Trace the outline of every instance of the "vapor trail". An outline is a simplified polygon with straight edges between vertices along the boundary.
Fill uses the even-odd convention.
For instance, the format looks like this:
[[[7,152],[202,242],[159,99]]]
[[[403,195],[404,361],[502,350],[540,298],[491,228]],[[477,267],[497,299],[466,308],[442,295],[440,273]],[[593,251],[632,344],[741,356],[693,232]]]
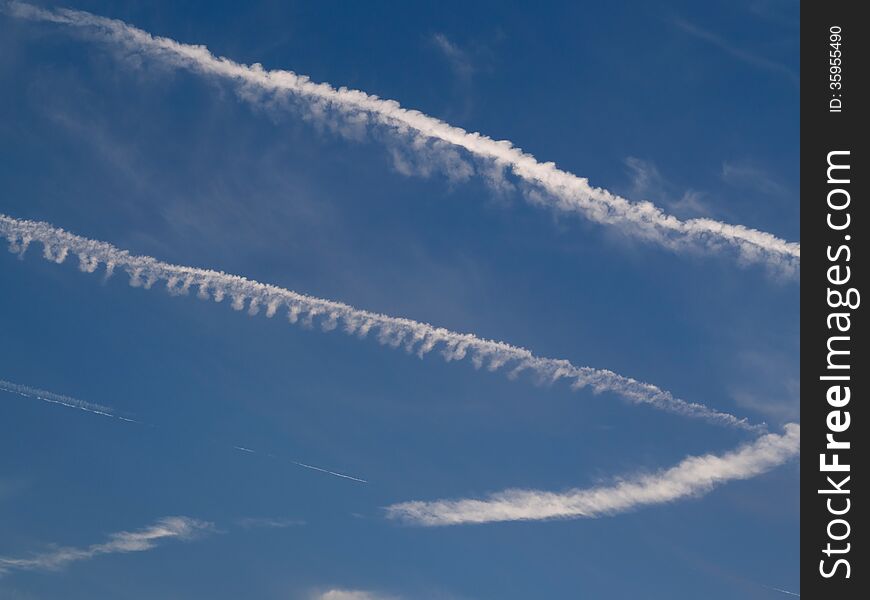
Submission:
[[[800,594],[779,588],[771,586],[763,585],[763,587],[765,587],[771,590],[779,592],[783,594],[800,597]]]
[[[706,218],[681,220],[646,201],[632,202],[604,189],[591,186],[587,179],[559,169],[553,162],[541,162],[506,140],[496,140],[476,132],[469,132],[414,110],[402,108],[399,103],[360,91],[313,82],[306,76],[283,70],[266,71],[260,64],[247,65],[213,55],[205,46],[185,44],[149,33],[120,21],[81,11],[65,9],[46,10],[22,2],[12,2],[6,8],[7,13],[20,18],[52,22],[81,29],[91,36],[119,47],[126,53],[142,54],[172,66],[231,81],[243,99],[256,105],[272,107],[292,103],[309,119],[352,137],[358,137],[375,128],[388,134],[417,158],[416,166],[395,152],[397,168],[409,174],[416,171],[427,175],[437,168],[453,179],[465,179],[476,172],[494,187],[501,189],[514,187],[504,174],[510,173],[522,184],[526,199],[532,204],[560,212],[579,214],[594,222],[617,227],[626,234],[657,243],[674,251],[695,249],[711,252],[733,249],[742,263],[761,263],[786,276],[797,276],[800,263],[800,245],[742,225],[733,225]],[[466,157],[474,158],[475,166],[466,162]]]
[[[324,332],[340,328],[348,334],[364,337],[370,332],[376,332],[379,343],[415,352],[420,358],[437,347],[446,361],[461,360],[469,355],[476,369],[484,366],[491,371],[506,369],[510,378],[529,370],[544,384],[567,380],[573,389],[589,387],[595,392],[612,392],[633,403],[644,404],[684,416],[703,419],[712,423],[754,431],[764,431],[765,427],[710,408],[702,404],[684,401],[653,385],[622,376],[608,370],[574,366],[567,360],[536,357],[529,350],[502,342],[483,339],[472,334],[460,333],[412,320],[357,309],[344,303],[318,298],[221,272],[169,264],[147,256],[136,256],[106,243],[75,235],[46,223],[16,219],[0,214],[0,235],[10,240],[10,251],[22,255],[33,241],[43,244],[43,257],[61,264],[71,252],[77,256],[80,270],[93,273],[101,264],[105,265],[107,276],[119,268],[127,271],[131,286],[149,288],[158,281],[164,282],[171,295],[187,294],[195,287],[200,300],[212,298],[218,303],[228,296],[235,311],[246,309],[253,316],[263,309],[267,317],[272,317],[281,309],[292,323],[312,324],[316,318]]]
[[[38,400],[80,410],[102,416],[116,419],[127,422],[138,423],[140,422],[114,414],[110,408],[76,399],[68,396],[57,394],[44,390],[23,385],[16,384],[5,380],[0,380],[0,391],[3,391]]]
[[[614,484],[557,493],[535,490],[511,489],[482,498],[404,502],[386,507],[387,516],[415,525],[435,526],[497,522],[600,517],[624,512],[645,506],[667,503],[688,497],[699,496],[726,482],[754,477],[770,470],[800,453],[800,428],[798,424],[786,424],[783,435],[767,434],[735,450],[722,455],[689,456],[674,467],[656,473],[618,479]]]
[[[10,382],[0,379],[0,390],[10,393],[84,411],[101,416],[112,418],[127,422],[142,424],[142,422],[116,415],[111,408],[43,390]],[[304,468],[321,472],[338,477],[368,484],[366,480],[297,461],[289,460],[292,464]],[[251,449],[233,445],[234,449],[249,453],[262,454]],[[263,453],[264,455],[277,459],[282,459],[274,454]]]
[[[284,460],[288,460],[292,464],[304,468],[320,472],[334,476],[362,483],[369,483],[367,480],[315,466],[293,460],[283,459]],[[233,446],[233,448],[239,451],[252,454],[262,454],[271,458],[282,460],[283,458],[271,453],[262,453],[246,447],[237,446]]]

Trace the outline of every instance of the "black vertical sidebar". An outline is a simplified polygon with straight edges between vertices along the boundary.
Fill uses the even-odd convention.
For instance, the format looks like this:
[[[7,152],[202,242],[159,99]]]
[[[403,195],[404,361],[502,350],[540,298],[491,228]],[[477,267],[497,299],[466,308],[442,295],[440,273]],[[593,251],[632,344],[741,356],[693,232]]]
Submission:
[[[801,594],[807,598],[842,600],[870,597],[870,568],[865,550],[870,538],[864,528],[867,497],[857,489],[868,489],[867,461],[870,415],[866,409],[870,368],[865,321],[861,295],[868,268],[865,237],[870,235],[870,219],[867,208],[867,139],[864,113],[870,109],[867,93],[870,22],[859,17],[861,2],[805,0],[801,5],[800,49],[801,205],[801,391]]]

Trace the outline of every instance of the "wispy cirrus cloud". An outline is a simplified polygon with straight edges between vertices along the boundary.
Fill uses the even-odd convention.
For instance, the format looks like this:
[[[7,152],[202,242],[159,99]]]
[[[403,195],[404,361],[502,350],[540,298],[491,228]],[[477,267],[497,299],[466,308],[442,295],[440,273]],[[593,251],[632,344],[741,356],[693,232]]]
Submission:
[[[786,194],[787,190],[785,185],[759,166],[746,162],[730,162],[726,161],[722,163],[721,176],[722,180],[733,186],[746,189],[750,189],[768,196],[782,196]]]
[[[610,392],[632,403],[643,404],[684,416],[701,419],[715,424],[758,432],[766,428],[698,403],[687,402],[651,384],[619,375],[610,370],[576,366],[567,360],[539,357],[524,348],[411,320],[358,309],[340,302],[318,298],[222,272],[170,264],[147,256],[135,256],[110,244],[75,235],[46,223],[16,219],[0,214],[0,235],[10,241],[10,251],[22,255],[33,242],[42,243],[44,259],[60,264],[72,253],[78,257],[80,271],[91,273],[104,264],[108,277],[118,268],[127,271],[131,286],[150,288],[157,282],[164,282],[171,295],[185,295],[195,288],[199,299],[221,302],[227,297],[235,311],[245,310],[252,316],[263,310],[269,319],[282,309],[290,322],[313,326],[315,319],[324,331],[340,329],[349,335],[364,337],[375,331],[381,344],[405,349],[422,357],[437,348],[448,362],[469,357],[476,368],[486,367],[490,371],[505,370],[511,378],[530,371],[541,383],[569,382],[573,389],[591,388],[595,393]],[[250,448],[236,447],[241,451],[252,452]]]
[[[123,531],[111,534],[106,542],[83,547],[57,547],[42,553],[37,553],[27,557],[17,558],[0,556],[0,576],[15,571],[50,570],[58,570],[72,563],[92,559],[102,555],[148,551],[156,547],[159,543],[170,540],[189,541],[214,530],[212,523],[183,516],[172,516],[162,518],[147,528],[135,531]]]
[[[797,73],[787,66],[745,49],[721,36],[681,17],[673,17],[670,22],[676,27],[689,35],[714,46],[736,59],[755,68],[777,73],[785,77],[797,86],[799,82],[799,77]]]
[[[798,455],[800,447],[800,425],[787,423],[782,434],[767,434],[733,451],[720,455],[689,456],[672,468],[660,472],[619,479],[613,484],[558,493],[535,490],[514,489],[504,491],[482,498],[403,502],[386,507],[387,516],[413,525],[438,526],[499,522],[580,518],[592,518],[620,513],[646,506],[668,503],[705,494],[717,486],[730,481],[750,478],[768,471]]]
[[[311,597],[312,600],[400,600],[399,596],[387,595],[383,593],[364,590],[345,589],[333,588],[328,590],[314,593]]]
[[[697,190],[687,189],[680,192],[660,171],[654,162],[635,157],[628,156],[624,161],[629,173],[631,193],[633,197],[657,202],[666,206],[675,214],[679,216],[710,216],[710,210],[705,204],[703,198],[704,194]]]
[[[282,529],[292,527],[298,527],[306,525],[305,520],[280,517],[245,517],[236,520],[236,524],[243,529]]]
[[[466,81],[470,80],[475,70],[473,63],[468,53],[444,34],[439,32],[431,35],[430,40],[434,47],[437,48],[447,61],[456,76],[461,80]]]
[[[560,169],[552,162],[542,162],[509,142],[459,128],[415,110],[403,109],[399,103],[355,90],[312,82],[308,77],[284,70],[266,71],[260,64],[246,65],[212,54],[206,47],[190,45],[153,35],[122,22],[79,11],[64,9],[46,10],[21,2],[9,3],[7,13],[20,18],[51,22],[76,28],[123,51],[125,56],[145,56],[171,67],[182,68],[231,82],[244,100],[259,106],[290,108],[302,112],[303,117],[351,138],[360,138],[370,131],[387,136],[398,167],[408,174],[444,173],[459,181],[478,173],[498,191],[513,187],[510,178],[519,183],[529,203],[558,212],[582,215],[593,222],[618,228],[625,234],[655,243],[674,251],[702,251],[713,253],[736,251],[741,263],[761,263],[782,275],[797,276],[800,262],[800,245],[748,227],[724,223],[707,218],[680,219],[661,210],[650,202],[632,202],[605,189],[590,186],[588,179]],[[687,22],[678,21],[682,29],[727,48],[722,40]],[[409,152],[398,151],[399,144]]]

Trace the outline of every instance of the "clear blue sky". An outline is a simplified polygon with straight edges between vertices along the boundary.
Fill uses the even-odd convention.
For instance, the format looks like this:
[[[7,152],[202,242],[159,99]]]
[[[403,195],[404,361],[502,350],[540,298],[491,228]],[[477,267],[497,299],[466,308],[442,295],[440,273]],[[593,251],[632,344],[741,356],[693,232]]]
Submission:
[[[329,589],[368,591],[371,598],[475,599],[564,598],[784,598],[774,587],[798,592],[798,461],[697,498],[599,519],[421,528],[386,520],[381,507],[404,500],[471,496],[513,487],[561,490],[670,466],[687,455],[728,451],[752,436],[559,385],[541,386],[430,357],[422,359],[366,341],[237,314],[225,306],[143,290],[42,260],[34,247],[23,259],[0,252],[0,378],[104,405],[153,426],[135,425],[0,392],[0,556],[9,558],[102,543],[114,532],[142,530],[168,514],[214,522],[214,530],[190,541],[167,541],[148,551],[99,555],[55,570],[14,570],[0,577],[1,598],[316,598]],[[778,427],[799,417],[799,286],[725,257],[676,254],[584,220],[530,207],[517,193],[495,194],[478,178],[456,183],[439,174],[412,178],[398,171],[384,139],[346,140],[289,112],[253,107],[223,83],[128,56],[49,24],[0,18],[0,214],[39,220],[169,262],[219,269],[363,308],[476,334],[654,383],[679,396]],[[83,2],[68,4],[245,62],[283,68],[392,99],[459,126],[500,138],[633,200],[648,199],[680,217],[708,216],[799,240],[798,3],[782,0],[729,2],[493,3]],[[299,467],[288,458],[365,478],[365,485]]]

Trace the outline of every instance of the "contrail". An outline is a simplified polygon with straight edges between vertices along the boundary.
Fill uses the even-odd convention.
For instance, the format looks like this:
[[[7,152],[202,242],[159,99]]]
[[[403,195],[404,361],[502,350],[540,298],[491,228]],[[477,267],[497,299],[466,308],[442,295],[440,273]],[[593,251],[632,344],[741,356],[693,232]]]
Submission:
[[[763,585],[762,583],[762,586],[768,589],[779,592],[784,594],[789,595],[800,597],[800,594],[779,588],[771,586]]]
[[[233,446],[234,449],[242,452],[254,454],[261,454],[268,457],[281,460],[289,460],[290,463],[300,467],[320,472],[341,478],[363,483],[369,483],[367,480],[315,466],[293,460],[285,459],[274,454],[270,453],[262,453],[246,447],[237,446]]]
[[[82,29],[93,37],[121,48],[126,52],[142,54],[172,66],[232,81],[242,99],[257,105],[294,104],[309,119],[355,138],[376,127],[401,142],[422,161],[417,170],[427,174],[437,167],[455,179],[464,179],[476,172],[495,188],[513,187],[504,174],[510,173],[521,183],[528,203],[560,212],[579,214],[596,223],[615,226],[626,234],[657,243],[673,251],[696,250],[715,252],[729,249],[736,250],[740,263],[762,263],[778,273],[790,277],[799,275],[800,244],[786,241],[766,232],[705,218],[681,220],[646,201],[632,202],[605,189],[591,186],[588,179],[560,169],[552,162],[541,162],[506,140],[495,140],[479,133],[466,131],[415,110],[402,108],[397,101],[383,99],[362,91],[313,82],[307,76],[284,70],[265,70],[260,64],[246,65],[212,54],[205,46],[185,44],[149,33],[120,21],[70,9],[47,10],[19,2],[12,2],[5,8],[9,14],[20,18],[57,23]],[[411,173],[415,166],[400,158],[396,168]],[[476,161],[475,167],[468,163],[457,150],[462,150]]]
[[[506,369],[510,378],[528,370],[544,383],[567,380],[573,389],[589,387],[595,392],[612,392],[633,403],[644,404],[684,416],[703,419],[712,423],[754,431],[765,431],[765,427],[710,408],[702,404],[684,401],[653,385],[622,376],[608,370],[574,366],[568,360],[537,357],[528,350],[502,342],[483,339],[471,334],[455,332],[409,319],[394,317],[358,309],[343,303],[313,297],[226,273],[171,264],[146,256],[137,256],[106,243],[75,235],[42,222],[19,220],[0,214],[0,235],[10,240],[10,251],[22,255],[33,241],[43,244],[43,257],[61,264],[71,252],[77,256],[80,270],[93,273],[101,264],[105,265],[107,276],[120,268],[127,272],[132,286],[149,288],[159,281],[164,281],[169,293],[175,295],[186,294],[196,287],[198,297],[204,300],[212,298],[218,303],[228,296],[235,311],[246,309],[253,316],[263,308],[267,317],[273,317],[281,308],[292,324],[300,321],[311,326],[316,318],[324,332],[341,328],[346,334],[364,337],[370,332],[376,332],[380,343],[414,352],[421,357],[438,347],[446,361],[459,360],[469,356],[476,368],[485,367],[491,371]]]
[[[85,547],[56,547],[44,553],[22,558],[13,558],[0,556],[0,577],[11,571],[57,570],[73,562],[86,560],[102,555],[120,553],[140,552],[152,549],[161,541],[171,539],[187,541],[214,530],[214,524],[183,516],[163,517],[148,528],[137,531],[123,531],[111,534],[108,541]]]
[[[592,518],[626,512],[640,507],[672,502],[683,498],[699,496],[728,481],[746,479],[765,473],[800,453],[800,425],[791,423],[784,426],[784,434],[766,434],[751,443],[722,455],[689,456],[672,468],[657,473],[619,479],[614,484],[557,493],[536,490],[510,489],[482,498],[404,502],[386,507],[387,516],[415,525],[436,526],[498,522],[579,518]]]
[[[14,383],[0,379],[0,390],[10,393],[84,411],[96,415],[112,418],[131,423],[145,424],[139,421],[116,415],[111,408],[70,397],[39,389]],[[289,460],[296,466],[363,483],[369,483],[366,480],[297,461]],[[249,448],[238,446],[233,446],[234,449],[248,453],[263,454],[272,458],[280,459],[282,458],[273,454],[257,452]]]
[[[110,408],[76,399],[68,396],[58,394],[44,390],[14,383],[0,379],[0,391],[3,391],[38,400],[80,410],[94,414],[133,423],[139,423],[138,421],[117,415]]]

